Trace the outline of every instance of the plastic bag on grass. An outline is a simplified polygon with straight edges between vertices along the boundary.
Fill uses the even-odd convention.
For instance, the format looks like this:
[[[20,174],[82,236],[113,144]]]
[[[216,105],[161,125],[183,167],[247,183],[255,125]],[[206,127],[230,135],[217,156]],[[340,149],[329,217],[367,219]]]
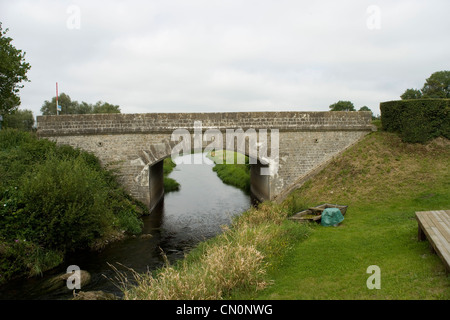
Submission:
[[[327,208],[325,210],[324,208],[321,218],[321,225],[324,226],[336,226],[341,222],[345,219],[344,218],[339,208]]]

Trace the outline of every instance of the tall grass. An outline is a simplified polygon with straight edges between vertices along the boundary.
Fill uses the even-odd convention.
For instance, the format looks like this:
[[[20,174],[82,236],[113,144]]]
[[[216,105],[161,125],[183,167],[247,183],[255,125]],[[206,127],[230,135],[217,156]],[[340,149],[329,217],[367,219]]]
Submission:
[[[143,299],[176,300],[191,299],[198,300],[227,298],[234,292],[238,290],[251,291],[259,291],[266,287],[271,282],[266,276],[267,269],[271,267],[270,263],[273,259],[274,252],[280,257],[288,249],[292,239],[303,240],[309,233],[309,226],[296,224],[285,220],[288,213],[287,208],[271,203],[265,203],[258,209],[251,209],[243,215],[235,219],[230,227],[224,228],[223,233],[208,241],[202,243],[192,251],[181,261],[171,266],[166,261],[166,266],[154,273],[138,274],[134,272],[134,280],[137,284],[132,284],[123,273],[118,272],[118,278],[124,293],[124,299]]]

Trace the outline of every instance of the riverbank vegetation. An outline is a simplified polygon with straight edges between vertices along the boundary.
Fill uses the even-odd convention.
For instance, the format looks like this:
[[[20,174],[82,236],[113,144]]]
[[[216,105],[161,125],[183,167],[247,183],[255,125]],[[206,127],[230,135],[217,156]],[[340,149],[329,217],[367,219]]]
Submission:
[[[168,265],[153,273],[134,274],[138,285],[132,285],[125,277],[121,278],[125,299],[380,299],[450,299],[449,279],[438,256],[430,251],[428,243],[417,241],[417,222],[414,217],[415,211],[450,209],[450,142],[444,138],[438,138],[427,144],[406,144],[395,134],[384,132],[373,132],[339,156],[319,174],[290,195],[281,203],[266,202],[236,218],[231,226],[224,229],[223,233],[201,244],[190,252],[184,259],[173,265]],[[315,223],[300,223],[289,221],[287,217],[301,210],[322,203],[335,203],[349,206],[343,222],[337,227],[323,227]],[[369,289],[366,284],[368,277],[367,268],[372,265],[378,265],[381,271],[381,289]]]
[[[220,179],[225,183],[236,187],[242,190],[248,194],[250,193],[250,169],[249,158],[245,155],[230,151],[224,150],[217,151],[211,152],[206,156],[215,162],[215,166],[213,167],[213,171],[215,171]]]
[[[0,131],[0,284],[16,276],[39,274],[63,262],[65,253],[76,249],[101,246],[103,240],[119,236],[125,233],[135,234],[140,232],[142,227],[141,215],[147,213],[147,208],[142,204],[130,198],[118,184],[113,173],[102,168],[97,158],[91,154],[68,146],[59,146],[45,139],[39,140],[31,133],[9,129]]]
[[[166,193],[174,191],[178,191],[180,187],[180,185],[177,181],[173,179],[168,177],[168,176],[173,170],[176,166],[176,163],[171,159],[173,158],[168,157],[163,160],[163,172],[164,178],[163,182],[164,186],[164,192]]]
[[[135,280],[128,279],[123,272],[117,271],[118,279],[118,284],[122,286],[125,299],[221,299],[229,297],[232,292],[238,290],[250,291],[261,290],[268,286],[270,282],[266,274],[267,270],[275,268],[276,264],[268,265],[268,261],[275,261],[280,259],[289,248],[292,243],[297,243],[307,238],[310,228],[306,225],[297,224],[287,220],[288,208],[274,203],[264,203],[257,209],[253,208],[235,219],[230,227],[225,227],[222,233],[214,238],[200,244],[188,254],[184,260],[179,261],[172,265],[167,262],[166,266],[154,272],[149,272],[142,274],[135,273]]]

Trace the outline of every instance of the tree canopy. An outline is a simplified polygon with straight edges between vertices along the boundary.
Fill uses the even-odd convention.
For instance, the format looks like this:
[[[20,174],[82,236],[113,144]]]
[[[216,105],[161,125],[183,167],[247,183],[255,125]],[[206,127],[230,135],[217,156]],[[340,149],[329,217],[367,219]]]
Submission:
[[[402,100],[414,99],[418,99],[422,98],[422,93],[420,90],[416,89],[408,89],[400,96]]]
[[[434,73],[428,78],[427,78],[421,90],[415,89],[408,89],[400,96],[402,100],[413,99],[430,98],[434,98],[441,99],[450,98],[450,71],[439,71]]]
[[[24,110],[17,109],[8,114],[5,115],[4,120],[5,127],[9,128],[13,128],[25,131],[31,131],[35,122],[35,120],[33,114],[31,110],[24,109]]]
[[[426,81],[422,89],[422,93],[424,98],[450,98],[450,71],[440,71],[432,74]]]
[[[341,101],[341,100],[329,106],[331,112],[332,111],[356,111],[354,106],[352,102],[348,101]]]
[[[58,96],[58,103],[61,107],[60,114],[85,114],[108,113],[120,113],[120,107],[106,102],[99,101],[93,105],[83,101],[80,103],[77,101],[72,101],[69,95],[62,93]],[[45,100],[41,108],[41,113],[44,115],[56,115],[56,96],[49,101]]]
[[[8,29],[2,30],[2,24],[0,21],[0,114],[8,114],[17,109],[20,104],[20,98],[18,95],[19,90],[24,86],[20,83],[29,81],[26,74],[31,67],[29,63],[25,62],[25,52],[17,48],[11,43],[13,39],[7,36]]]

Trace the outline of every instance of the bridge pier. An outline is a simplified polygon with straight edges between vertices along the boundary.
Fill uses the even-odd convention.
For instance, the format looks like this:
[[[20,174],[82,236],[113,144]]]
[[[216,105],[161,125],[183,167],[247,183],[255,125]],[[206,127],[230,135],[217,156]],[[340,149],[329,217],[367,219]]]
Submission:
[[[261,175],[261,169],[267,167],[267,166],[258,161],[257,163],[250,166],[250,190],[252,194],[257,200],[261,202],[271,199],[270,180],[270,175]]]
[[[163,159],[149,167],[149,188],[148,192],[150,196],[149,202],[148,202],[150,213],[162,199],[164,196],[164,184],[163,163]]]

